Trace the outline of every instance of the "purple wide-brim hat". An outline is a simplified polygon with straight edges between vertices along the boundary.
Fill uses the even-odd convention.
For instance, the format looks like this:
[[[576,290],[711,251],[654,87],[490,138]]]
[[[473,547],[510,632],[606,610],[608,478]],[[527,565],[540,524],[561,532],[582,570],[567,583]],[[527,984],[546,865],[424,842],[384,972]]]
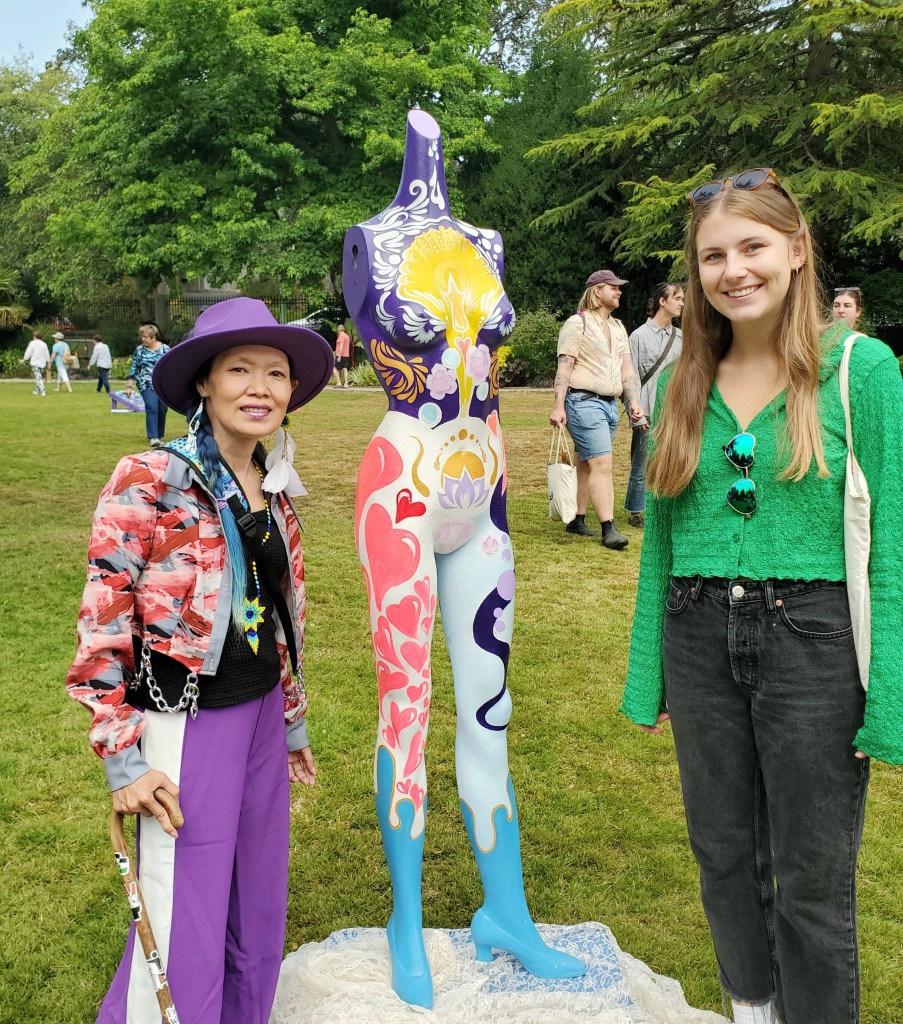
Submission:
[[[299,381],[288,402],[288,411],[293,411],[311,400],[326,386],[332,375],[334,359],[331,347],[322,336],[306,327],[279,324],[263,301],[244,297],[216,302],[200,314],[192,331],[157,362],[153,371],[153,389],[166,405],[185,414],[193,412],[200,401],[194,382],[199,370],[210,360],[224,351],[243,345],[262,345],[281,350],[288,357],[293,377]]]

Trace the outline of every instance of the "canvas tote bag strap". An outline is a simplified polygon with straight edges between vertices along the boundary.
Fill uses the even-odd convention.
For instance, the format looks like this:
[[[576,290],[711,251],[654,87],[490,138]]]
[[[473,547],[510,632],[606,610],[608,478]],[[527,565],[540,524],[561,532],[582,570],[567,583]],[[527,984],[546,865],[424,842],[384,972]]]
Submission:
[[[854,641],[861,683],[867,690],[870,668],[871,642],[871,606],[868,570],[871,542],[870,513],[870,497],[866,478],[856,458],[854,449],[849,394],[849,363],[855,338],[865,336],[860,333],[852,333],[844,340],[844,351],[838,370],[838,381],[841,401],[844,411],[846,436],[848,449],[844,493],[844,547],[847,587]]]
[[[550,446],[548,464],[554,464],[562,461],[561,454],[563,449],[565,456],[565,462],[569,465],[573,465],[573,461],[564,427],[554,426]]]
[[[849,452],[854,452],[849,395],[849,363],[853,346],[855,339],[864,335],[858,332],[853,332],[844,340],[844,351],[838,371],[840,394],[844,411],[847,443]]]

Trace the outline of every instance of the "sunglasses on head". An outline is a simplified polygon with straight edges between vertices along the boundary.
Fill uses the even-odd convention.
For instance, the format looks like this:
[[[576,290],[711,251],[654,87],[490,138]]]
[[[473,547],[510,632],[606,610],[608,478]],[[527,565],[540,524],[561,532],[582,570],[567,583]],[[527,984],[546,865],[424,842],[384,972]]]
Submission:
[[[747,518],[757,510],[756,487],[754,481],[749,478],[749,471],[754,462],[754,448],[757,440],[750,432],[740,432],[723,447],[724,455],[732,465],[743,473],[743,477],[735,482],[730,488],[727,494],[727,503],[733,510]]]
[[[857,295],[861,295],[861,288],[853,286],[855,287],[838,287],[834,289],[834,294],[836,295],[840,293],[853,293]]]
[[[754,168],[742,172],[732,177],[705,183],[694,188],[688,195],[691,204],[695,206],[712,198],[730,186],[736,189],[747,191],[753,191],[768,183],[786,195],[787,194],[781,185],[773,169],[767,168]]]

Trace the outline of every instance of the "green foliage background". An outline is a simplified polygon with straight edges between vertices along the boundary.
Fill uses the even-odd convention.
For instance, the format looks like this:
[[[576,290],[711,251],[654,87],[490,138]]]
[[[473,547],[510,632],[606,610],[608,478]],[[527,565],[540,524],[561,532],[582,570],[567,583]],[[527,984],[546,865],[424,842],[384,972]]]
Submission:
[[[811,216],[827,283],[861,284],[873,324],[900,323],[903,234],[903,7],[895,0],[679,0],[455,0],[338,0],[328,5],[309,0],[89,0],[90,21],[40,74],[21,61],[0,68],[0,264],[20,273],[25,303],[42,317],[66,304],[110,293],[127,275],[147,294],[163,276],[176,288],[184,278],[237,279],[278,292],[340,290],[340,243],[347,227],[386,205],[398,184],[406,110],[418,105],[433,113],[442,125],[453,206],[460,217],[500,229],[506,240],[507,285],[518,309],[571,312],[587,272],[613,263],[632,280],[621,311],[631,326],[642,319],[645,295],[654,281],[678,274],[687,189],[701,180],[751,166],[774,166]]]

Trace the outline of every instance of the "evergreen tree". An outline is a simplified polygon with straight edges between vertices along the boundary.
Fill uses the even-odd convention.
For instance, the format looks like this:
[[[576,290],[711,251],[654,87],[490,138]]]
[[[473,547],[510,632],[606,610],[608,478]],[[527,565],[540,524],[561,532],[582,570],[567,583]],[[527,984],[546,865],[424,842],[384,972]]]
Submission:
[[[505,240],[506,288],[517,310],[547,309],[572,312],[586,276],[606,262],[607,250],[600,228],[613,211],[602,201],[591,197],[579,216],[570,221],[536,226],[535,219],[552,204],[567,202],[578,188],[590,191],[595,185],[593,168],[566,170],[528,160],[524,154],[543,140],[578,128],[582,124],[575,111],[593,99],[596,78],[591,55],[583,45],[539,39],[536,43],[527,69],[519,78],[510,100],[494,119],[489,133],[496,152],[471,161],[462,176],[468,220],[500,230]]]
[[[586,111],[598,121],[535,149],[570,166],[598,163],[607,182],[614,166],[627,203],[611,227],[617,231],[618,253],[631,264],[677,261],[688,190],[703,181],[754,166],[772,167],[806,209],[823,250],[840,257],[845,249],[891,243],[899,253],[903,219],[900,168],[903,164],[903,6],[896,0],[569,0],[555,9],[560,23],[577,34],[594,29],[604,41],[597,52],[601,91]],[[574,218],[599,193],[589,189],[545,214],[546,225]]]

